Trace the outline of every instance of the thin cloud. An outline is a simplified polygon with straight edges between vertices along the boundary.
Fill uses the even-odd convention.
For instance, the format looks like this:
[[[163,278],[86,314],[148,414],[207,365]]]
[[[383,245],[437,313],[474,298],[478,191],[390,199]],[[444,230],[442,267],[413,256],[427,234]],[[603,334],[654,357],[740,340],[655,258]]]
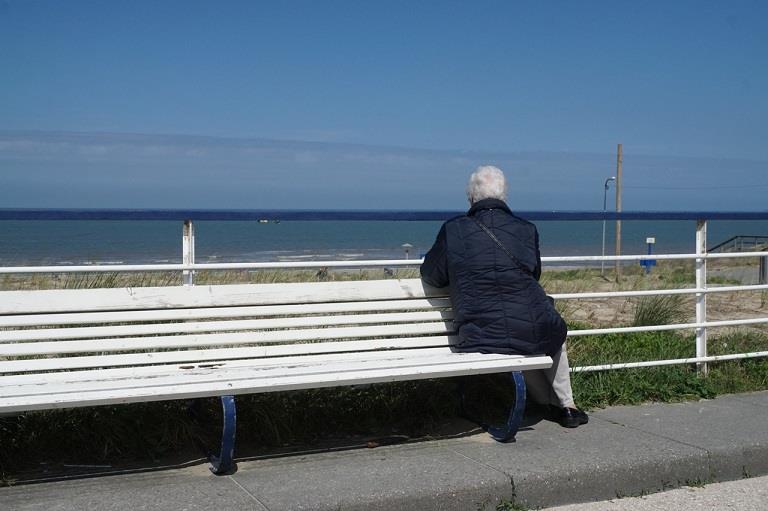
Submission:
[[[140,134],[0,131],[0,204],[6,207],[157,207],[377,209],[459,209],[464,207],[463,189],[467,175],[479,164],[496,164],[506,171],[510,182],[510,202],[518,209],[571,209],[594,210],[602,207],[602,184],[615,170],[615,155],[582,153],[447,151],[320,142]],[[761,179],[768,165],[750,160],[658,157],[626,153],[624,209],[764,209],[762,197],[764,189],[746,189],[732,195],[704,189],[696,193],[656,193],[681,186],[724,185],[734,180],[747,185]],[[67,184],[67,194],[61,194],[62,182]]]

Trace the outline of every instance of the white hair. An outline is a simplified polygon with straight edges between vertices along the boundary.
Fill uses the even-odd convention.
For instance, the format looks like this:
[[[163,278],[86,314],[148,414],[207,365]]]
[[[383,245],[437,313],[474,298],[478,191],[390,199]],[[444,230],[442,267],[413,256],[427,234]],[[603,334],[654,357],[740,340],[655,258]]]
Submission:
[[[507,186],[505,177],[502,171],[498,168],[494,166],[479,166],[471,175],[467,187],[467,196],[471,205],[481,200],[491,198],[505,201],[507,197]]]

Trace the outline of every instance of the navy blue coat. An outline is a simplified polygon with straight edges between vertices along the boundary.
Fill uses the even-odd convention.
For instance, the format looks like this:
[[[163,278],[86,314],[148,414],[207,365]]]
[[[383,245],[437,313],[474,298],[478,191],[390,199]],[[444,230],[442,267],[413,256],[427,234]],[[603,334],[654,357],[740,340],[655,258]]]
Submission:
[[[514,215],[502,200],[486,199],[474,204],[465,216],[454,217],[441,227],[434,245],[426,255],[420,270],[424,282],[435,287],[449,286],[458,334],[457,350],[488,353],[519,354],[556,354],[565,340],[567,331],[565,323],[538,282],[541,272],[541,264],[537,229],[533,224]],[[491,230],[517,261],[513,261],[471,217],[478,220]]]

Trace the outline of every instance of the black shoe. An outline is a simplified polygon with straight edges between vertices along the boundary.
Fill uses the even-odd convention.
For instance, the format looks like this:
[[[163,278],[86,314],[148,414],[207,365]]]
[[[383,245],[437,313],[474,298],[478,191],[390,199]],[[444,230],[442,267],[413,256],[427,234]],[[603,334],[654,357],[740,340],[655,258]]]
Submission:
[[[575,408],[556,408],[554,413],[553,420],[562,426],[568,428],[575,428],[581,425],[587,424],[589,420],[588,415],[584,412]]]

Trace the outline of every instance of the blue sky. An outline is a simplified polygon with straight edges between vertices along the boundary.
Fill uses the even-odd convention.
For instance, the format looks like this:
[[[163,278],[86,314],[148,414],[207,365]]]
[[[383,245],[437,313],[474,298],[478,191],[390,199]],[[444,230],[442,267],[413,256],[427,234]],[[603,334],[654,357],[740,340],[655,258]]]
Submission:
[[[598,209],[602,204],[602,180],[613,173],[616,142],[625,145],[625,209],[765,209],[763,197],[768,190],[766,128],[768,91],[768,3],[759,1],[591,2],[86,2],[0,1],[0,207],[43,207],[464,208],[463,183],[473,166],[494,162],[506,170],[512,183],[511,201],[521,209]]]

